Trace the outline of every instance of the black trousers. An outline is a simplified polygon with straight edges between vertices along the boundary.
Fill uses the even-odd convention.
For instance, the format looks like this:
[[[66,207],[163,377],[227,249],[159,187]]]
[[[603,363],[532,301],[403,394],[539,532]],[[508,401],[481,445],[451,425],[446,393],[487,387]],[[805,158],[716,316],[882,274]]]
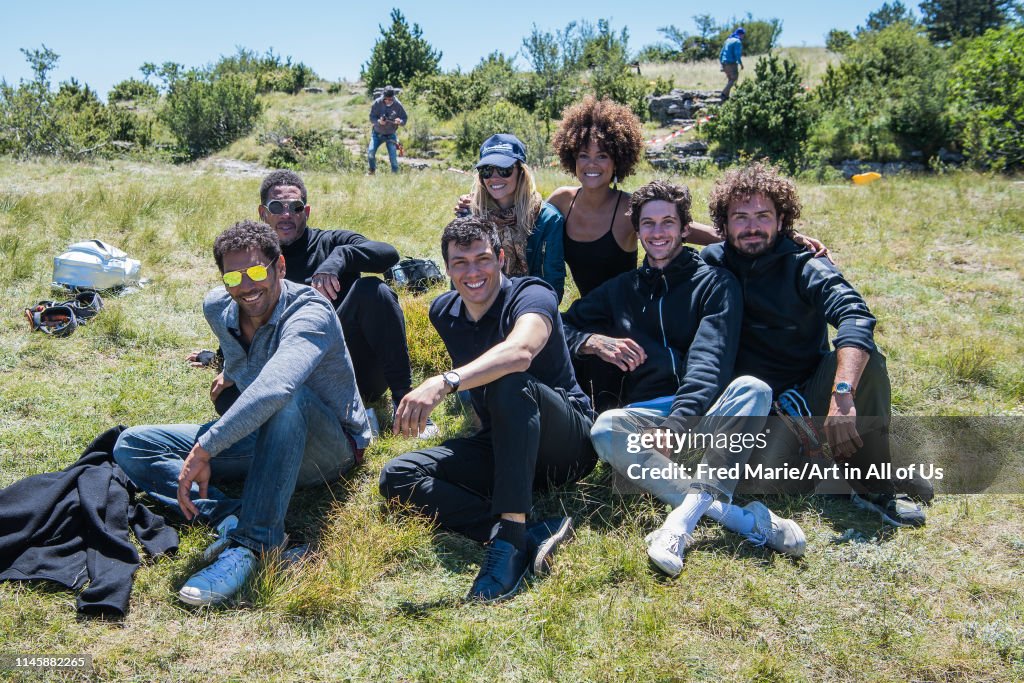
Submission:
[[[353,284],[337,309],[348,349],[352,360],[359,392],[364,401],[376,400],[389,388],[396,405],[411,388],[411,371],[404,316],[396,293],[381,279],[374,277],[362,277]]]
[[[594,469],[596,458],[589,436],[593,420],[560,390],[552,389],[527,373],[512,373],[486,386],[486,403],[491,416],[491,424],[473,436],[447,440],[440,446],[406,453],[389,461],[383,468],[380,478],[380,492],[386,497],[410,504],[435,519],[441,527],[483,542],[488,540],[500,513],[530,513],[534,492],[576,481]]]

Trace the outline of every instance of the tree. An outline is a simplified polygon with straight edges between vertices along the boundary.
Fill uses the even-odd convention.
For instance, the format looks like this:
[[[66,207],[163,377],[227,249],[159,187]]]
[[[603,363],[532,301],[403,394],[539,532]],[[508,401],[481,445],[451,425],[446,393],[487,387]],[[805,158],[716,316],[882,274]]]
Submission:
[[[534,24],[530,35],[523,39],[523,51],[537,78],[537,87],[541,90],[540,104],[537,109],[542,112],[546,123],[546,134],[550,138],[550,123],[573,98],[572,86],[580,69],[582,50],[581,42],[578,38],[578,27],[576,22],[570,22],[564,30],[555,33],[543,32]]]
[[[910,24],[915,24],[916,20],[912,12],[901,1],[897,0],[892,3],[886,2],[878,9],[870,13],[867,18],[864,27],[857,27],[857,35],[869,31],[879,31],[901,21]]]
[[[934,43],[947,43],[959,38],[979,36],[991,28],[998,28],[1008,21],[1012,12],[1019,10],[1021,4],[1015,0],[924,0],[920,5],[922,21]]]
[[[852,35],[847,31],[839,29],[833,29],[826,35],[826,48],[835,53],[841,53],[852,43],[854,39]]]
[[[950,120],[962,149],[975,166],[1008,171],[1024,167],[1024,27],[1018,25],[990,31],[969,44],[953,66],[949,81]]]
[[[442,53],[433,49],[431,45],[422,37],[422,31],[418,24],[409,25],[401,11],[396,8],[391,11],[392,25],[387,29],[380,25],[381,36],[374,45],[370,59],[361,69],[361,77],[366,83],[369,94],[386,85],[404,86],[417,76],[427,76],[439,73],[439,64]]]

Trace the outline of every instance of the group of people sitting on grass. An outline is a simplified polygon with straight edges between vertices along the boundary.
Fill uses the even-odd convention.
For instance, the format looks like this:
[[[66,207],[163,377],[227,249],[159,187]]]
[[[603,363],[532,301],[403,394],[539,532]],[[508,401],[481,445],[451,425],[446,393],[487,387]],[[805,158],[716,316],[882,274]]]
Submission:
[[[113,457],[140,488],[186,517],[217,525],[219,536],[204,555],[211,563],[186,581],[178,594],[187,604],[204,605],[228,600],[246,583],[263,554],[285,545],[285,514],[295,488],[334,481],[360,462],[373,436],[365,404],[391,391],[394,433],[419,439],[439,436],[430,414],[451,394],[468,392],[480,428],[395,457],[382,466],[379,484],[383,497],[419,510],[443,528],[488,544],[468,598],[492,602],[515,595],[528,575],[547,572],[556,549],[574,533],[570,517],[531,520],[535,493],[578,482],[602,459],[620,476],[673,507],[661,526],[646,537],[648,555],[657,569],[676,577],[699,520],[705,516],[758,545],[800,558],[807,542],[799,525],[772,512],[761,500],[734,505],[735,492],[766,493],[743,477],[744,464],[793,465],[802,461],[801,442],[786,429],[763,430],[774,402],[784,395],[803,401],[806,414],[824,417],[823,436],[841,471],[889,462],[890,387],[884,359],[873,341],[874,319],[865,302],[828,258],[822,245],[793,231],[802,208],[793,182],[771,167],[755,164],[728,171],[708,197],[712,227],[693,222],[688,188],[655,180],[628,194],[616,185],[633,172],[644,147],[638,120],[622,105],[590,98],[566,110],[553,144],[563,168],[577,177],[580,186],[558,188],[545,203],[537,192],[523,145],[514,135],[496,134],[482,144],[473,188],[439,238],[444,266],[453,288],[433,300],[428,316],[452,359],[449,369],[413,387],[403,313],[396,293],[375,276],[399,260],[395,248],[351,231],[310,229],[307,190],[299,175],[275,170],[260,185],[259,220],[241,221],[217,236],[212,249],[225,286],[208,293],[202,309],[220,345],[224,368],[210,387],[220,418],[203,425],[136,426],[122,433]],[[854,501],[896,526],[923,525],[923,510],[887,479],[849,477]],[[681,442],[693,435],[711,435],[694,457],[701,462],[687,469],[675,459]],[[567,264],[581,297],[560,314]],[[803,478],[773,492],[808,492],[817,482]],[[240,499],[224,494],[218,483],[244,481]],[[830,351],[828,326],[838,330]],[[686,244],[708,245],[699,253]]]

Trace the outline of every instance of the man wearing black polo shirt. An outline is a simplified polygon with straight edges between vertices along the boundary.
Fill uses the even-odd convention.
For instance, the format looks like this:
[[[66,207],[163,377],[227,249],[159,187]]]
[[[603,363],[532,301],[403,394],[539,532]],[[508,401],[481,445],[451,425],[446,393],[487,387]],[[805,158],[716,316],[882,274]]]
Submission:
[[[556,294],[542,279],[527,277],[509,279],[502,275],[504,256],[495,226],[482,218],[465,216],[447,225],[442,236],[442,254],[455,290],[439,296],[430,307],[430,318],[451,356],[453,369],[423,382],[404,397],[396,411],[395,432],[412,436],[422,430],[432,410],[449,394],[467,388],[483,426],[475,435],[447,440],[438,447],[406,453],[388,462],[380,475],[380,491],[385,497],[409,503],[436,519],[440,526],[488,544],[486,557],[467,597],[491,602],[513,596],[520,588],[528,570],[544,572],[557,545],[571,534],[571,519],[565,518],[527,524],[533,491],[576,481],[591,470],[597,460],[588,435],[594,418],[591,404],[576,382],[563,333]]]

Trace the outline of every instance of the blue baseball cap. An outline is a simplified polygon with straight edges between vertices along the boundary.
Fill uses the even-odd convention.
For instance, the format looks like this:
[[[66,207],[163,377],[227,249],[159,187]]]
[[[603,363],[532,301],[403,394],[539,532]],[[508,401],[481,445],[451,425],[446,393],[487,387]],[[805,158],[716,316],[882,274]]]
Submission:
[[[476,169],[485,166],[494,166],[505,168],[512,166],[518,161],[525,163],[526,159],[526,150],[524,145],[516,136],[509,134],[496,134],[487,139],[482,145],[480,151],[480,160],[476,165]]]

